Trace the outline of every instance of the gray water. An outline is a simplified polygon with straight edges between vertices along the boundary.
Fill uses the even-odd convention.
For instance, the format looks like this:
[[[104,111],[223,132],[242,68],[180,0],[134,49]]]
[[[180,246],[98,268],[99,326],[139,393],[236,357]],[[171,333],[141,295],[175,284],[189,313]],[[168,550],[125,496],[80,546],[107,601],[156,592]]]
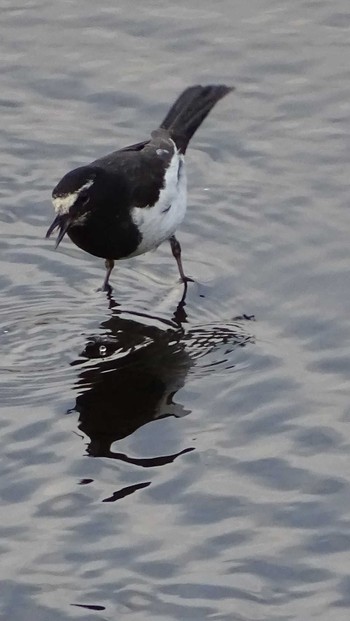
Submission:
[[[347,621],[350,607],[350,416],[349,395],[350,343],[349,152],[350,80],[349,57],[350,11],[348,0],[257,0],[117,2],[37,1],[1,1],[1,115],[0,289],[1,395],[0,619],[15,621],[114,620],[325,621]],[[234,84],[237,90],[218,105],[195,136],[188,152],[189,210],[179,233],[185,268],[193,278],[184,307],[177,307],[182,294],[175,263],[166,244],[155,253],[120,263],[112,276],[113,299],[96,290],[103,279],[103,262],[82,252],[66,239],[55,252],[53,241],[43,239],[53,216],[49,193],[64,172],[117,148],[147,138],[184,86],[197,82]]]

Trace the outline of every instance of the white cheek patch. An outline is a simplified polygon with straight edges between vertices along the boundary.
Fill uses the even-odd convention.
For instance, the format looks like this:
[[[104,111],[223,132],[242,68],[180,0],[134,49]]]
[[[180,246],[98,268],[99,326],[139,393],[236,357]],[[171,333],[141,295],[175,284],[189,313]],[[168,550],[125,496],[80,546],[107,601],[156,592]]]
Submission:
[[[56,196],[52,198],[52,201],[56,214],[61,215],[67,214],[76,201],[79,195],[82,191],[87,189],[91,187],[95,180],[88,180],[86,183],[74,192],[66,194]]]
[[[63,215],[69,212],[70,208],[72,207],[76,200],[78,193],[76,192],[69,194],[55,197],[52,200],[55,212],[59,215]]]

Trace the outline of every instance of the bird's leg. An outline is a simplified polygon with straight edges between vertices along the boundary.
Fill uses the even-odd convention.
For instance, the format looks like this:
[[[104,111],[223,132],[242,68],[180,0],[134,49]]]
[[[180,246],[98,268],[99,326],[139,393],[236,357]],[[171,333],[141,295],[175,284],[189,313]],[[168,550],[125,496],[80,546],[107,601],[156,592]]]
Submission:
[[[170,244],[172,252],[173,255],[176,260],[178,268],[182,282],[186,284],[188,282],[194,282],[191,278],[186,276],[183,269],[181,258],[181,248],[180,244],[176,238],[173,234],[169,239]]]
[[[102,291],[111,292],[111,287],[109,284],[109,278],[114,266],[114,260],[112,259],[106,259],[105,261],[106,273],[102,288]]]

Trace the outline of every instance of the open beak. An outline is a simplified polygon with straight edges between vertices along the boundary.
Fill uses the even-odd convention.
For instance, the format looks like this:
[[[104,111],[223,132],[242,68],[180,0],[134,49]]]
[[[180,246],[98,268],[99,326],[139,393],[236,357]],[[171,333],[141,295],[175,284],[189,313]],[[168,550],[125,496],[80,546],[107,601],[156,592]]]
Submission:
[[[46,238],[49,238],[53,231],[57,228],[59,229],[59,233],[56,240],[56,244],[55,248],[57,248],[70,226],[72,221],[68,214],[64,214],[62,215],[57,215],[48,230],[46,234]]]

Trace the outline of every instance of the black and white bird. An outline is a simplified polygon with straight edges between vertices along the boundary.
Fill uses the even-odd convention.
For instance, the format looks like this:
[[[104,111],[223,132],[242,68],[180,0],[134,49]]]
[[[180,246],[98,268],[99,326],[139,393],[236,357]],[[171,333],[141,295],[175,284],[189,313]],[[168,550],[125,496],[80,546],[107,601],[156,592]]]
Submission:
[[[150,139],[121,149],[67,173],[54,188],[52,198],[56,216],[45,237],[50,236],[55,229],[59,231],[56,243],[56,248],[67,233],[71,240],[80,248],[91,254],[105,259],[106,273],[102,290],[110,290],[109,279],[115,260],[130,258],[147,252],[157,247],[166,240],[170,241],[171,249],[177,263],[180,276],[184,283],[188,280],[183,269],[181,259],[181,247],[174,234],[185,216],[187,199],[186,177],[184,157],[190,139],[216,103],[234,88],[223,85],[195,86],[187,88],[177,99],[158,129],[152,132]]]

